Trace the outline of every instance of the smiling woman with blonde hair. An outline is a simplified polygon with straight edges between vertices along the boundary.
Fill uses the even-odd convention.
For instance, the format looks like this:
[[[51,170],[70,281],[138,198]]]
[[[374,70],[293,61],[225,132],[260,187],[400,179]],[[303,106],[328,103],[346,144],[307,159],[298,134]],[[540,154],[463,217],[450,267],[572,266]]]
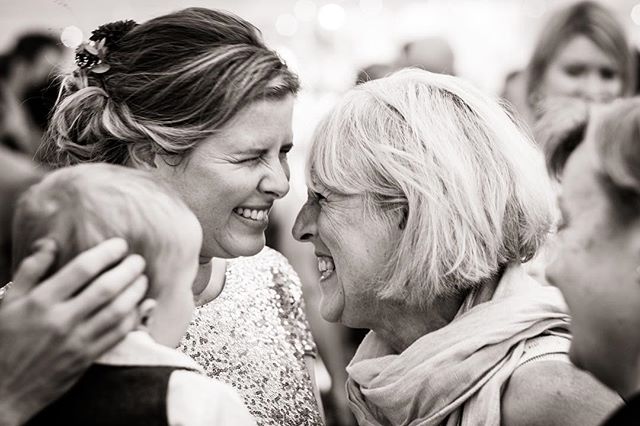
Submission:
[[[361,425],[451,424],[514,425],[523,424],[596,424],[618,400],[602,386],[568,362],[569,339],[567,310],[557,289],[539,284],[524,273],[521,264],[534,256],[547,237],[554,219],[553,196],[541,154],[497,103],[460,79],[416,70],[404,70],[386,78],[364,84],[349,91],[316,129],[309,159],[309,199],[300,212],[293,231],[296,238],[314,244],[321,273],[321,311],[326,320],[371,330],[349,366],[347,387],[350,407]]]

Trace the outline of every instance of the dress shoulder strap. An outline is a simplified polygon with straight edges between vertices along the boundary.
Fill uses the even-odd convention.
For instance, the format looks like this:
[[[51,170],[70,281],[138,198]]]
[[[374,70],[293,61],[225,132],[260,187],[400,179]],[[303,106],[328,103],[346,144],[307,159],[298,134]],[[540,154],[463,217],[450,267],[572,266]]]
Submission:
[[[570,363],[568,354],[571,341],[570,337],[566,334],[554,334],[541,335],[528,340],[525,345],[524,352],[520,361],[518,367],[530,362],[554,360]]]

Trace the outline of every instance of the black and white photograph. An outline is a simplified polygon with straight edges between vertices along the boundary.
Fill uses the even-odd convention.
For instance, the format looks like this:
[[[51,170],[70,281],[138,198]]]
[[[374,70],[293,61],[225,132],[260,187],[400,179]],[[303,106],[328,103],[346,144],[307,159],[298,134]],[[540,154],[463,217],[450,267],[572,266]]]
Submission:
[[[0,0],[0,426],[640,426],[640,0]]]

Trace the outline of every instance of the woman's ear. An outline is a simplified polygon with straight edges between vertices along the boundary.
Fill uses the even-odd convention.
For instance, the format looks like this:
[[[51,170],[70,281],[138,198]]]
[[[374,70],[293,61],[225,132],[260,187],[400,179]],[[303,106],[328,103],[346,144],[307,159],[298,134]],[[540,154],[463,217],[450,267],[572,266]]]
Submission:
[[[159,155],[147,147],[143,147],[145,148],[133,149],[130,152],[130,159],[132,166],[138,169],[145,170],[152,170],[158,168],[158,163],[162,160]]]
[[[138,307],[139,324],[137,328],[139,330],[149,331],[151,327],[153,319],[153,316],[157,302],[152,299],[145,299]]]

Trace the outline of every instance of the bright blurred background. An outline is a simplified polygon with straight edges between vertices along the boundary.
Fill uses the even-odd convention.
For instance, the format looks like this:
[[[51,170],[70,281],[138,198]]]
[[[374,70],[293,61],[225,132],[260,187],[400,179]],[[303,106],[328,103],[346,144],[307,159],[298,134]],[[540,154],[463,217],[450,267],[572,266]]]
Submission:
[[[90,31],[103,23],[121,19],[145,20],[171,11],[190,6],[219,8],[234,12],[258,26],[269,44],[280,52],[299,73],[307,89],[318,91],[341,91],[351,86],[359,68],[372,63],[388,62],[396,59],[400,48],[405,42],[426,36],[441,35],[449,41],[454,51],[456,73],[493,92],[499,91],[506,73],[525,64],[540,26],[551,12],[571,2],[567,0],[286,0],[253,1],[247,0],[104,0],[0,0],[0,51],[9,47],[17,34],[32,30],[45,30],[59,35],[66,29],[66,41],[72,44],[90,35]],[[633,42],[640,42],[640,3],[636,0],[609,0],[604,3],[618,14],[619,19],[627,26]]]

